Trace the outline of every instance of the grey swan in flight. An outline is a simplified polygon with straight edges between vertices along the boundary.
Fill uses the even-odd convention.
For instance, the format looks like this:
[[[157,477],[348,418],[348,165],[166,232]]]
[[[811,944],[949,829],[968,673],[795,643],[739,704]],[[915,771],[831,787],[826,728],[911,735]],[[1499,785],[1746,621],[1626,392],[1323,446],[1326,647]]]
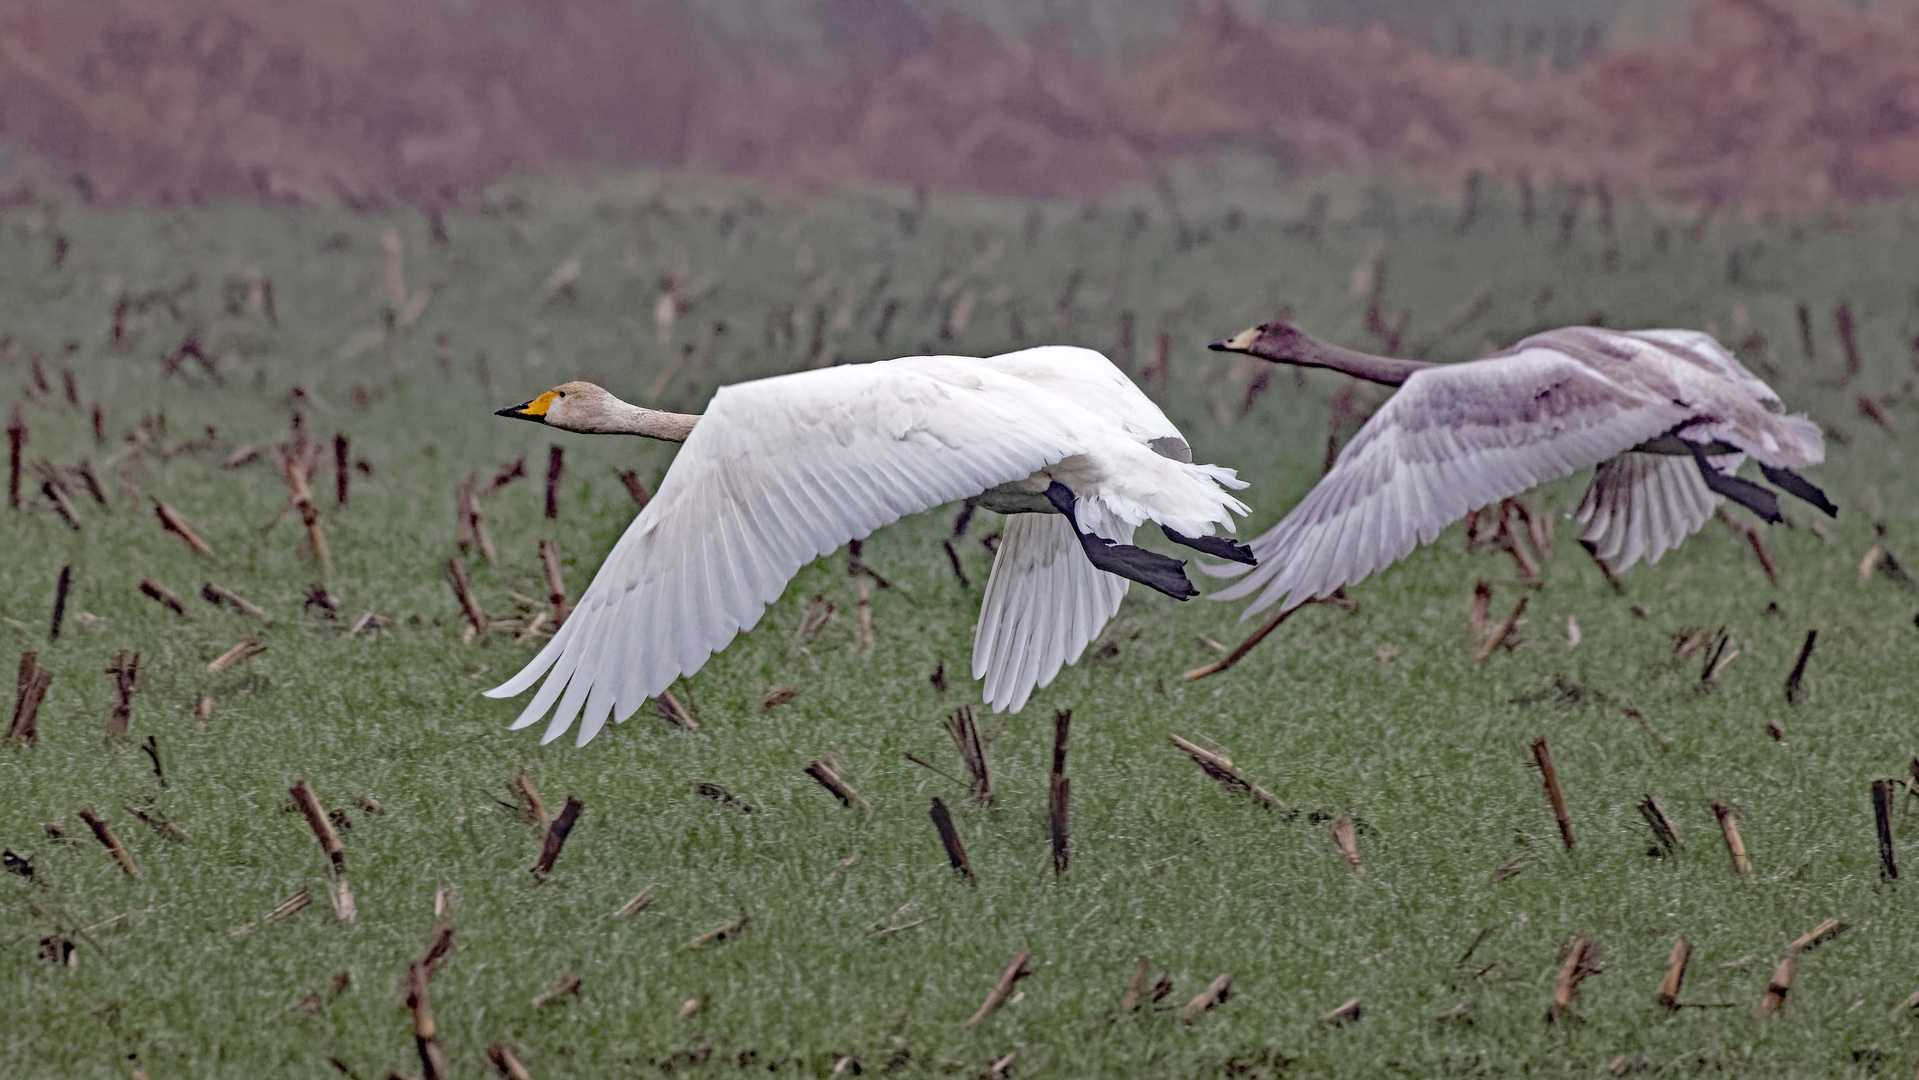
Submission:
[[[1820,464],[1825,454],[1820,428],[1803,415],[1788,415],[1780,398],[1709,334],[1668,328],[1627,332],[1582,326],[1547,330],[1479,360],[1440,364],[1370,355],[1316,340],[1283,320],[1248,329],[1209,347],[1285,364],[1325,368],[1399,389],[1363,425],[1321,480],[1279,523],[1250,542],[1257,566],[1199,564],[1204,573],[1241,579],[1212,597],[1230,601],[1257,595],[1246,616],[1280,602],[1286,611],[1382,571],[1471,511],[1591,466],[1597,467],[1575,514],[1584,546],[1613,571],[1624,571],[1642,559],[1651,563],[1700,528],[1724,496],[1770,522],[1783,520],[1772,490],[1732,474],[1749,455],[1770,483],[1834,517],[1837,510],[1824,493],[1793,470]]]

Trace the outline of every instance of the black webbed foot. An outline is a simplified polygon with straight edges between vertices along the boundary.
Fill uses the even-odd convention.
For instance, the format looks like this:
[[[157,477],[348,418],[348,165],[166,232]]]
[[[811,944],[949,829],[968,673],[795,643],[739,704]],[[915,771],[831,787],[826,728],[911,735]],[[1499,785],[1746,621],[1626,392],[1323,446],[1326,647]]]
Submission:
[[[1830,517],[1836,518],[1838,509],[1822,490],[1791,470],[1783,468],[1775,468],[1761,464],[1760,469],[1765,478],[1775,486],[1813,506]]]
[[[1250,547],[1225,537],[1206,536],[1190,537],[1162,525],[1161,530],[1168,539],[1175,543],[1192,548],[1206,554],[1251,566],[1257,566],[1257,559]]]
[[[1183,572],[1184,562],[1131,545],[1123,545],[1080,529],[1075,514],[1076,498],[1068,487],[1056,481],[1050,484],[1045,494],[1051,504],[1072,523],[1085,555],[1096,568],[1147,586],[1179,600],[1187,600],[1199,592]]]
[[[1761,485],[1717,470],[1707,461],[1703,449],[1695,444],[1687,444],[1709,489],[1747,508],[1769,524],[1783,521],[1775,493]]]
[[[1184,572],[1184,562],[1132,545],[1122,545],[1085,533],[1080,533],[1082,546],[1093,565],[1097,568],[1145,585],[1177,600],[1185,600],[1199,594]]]

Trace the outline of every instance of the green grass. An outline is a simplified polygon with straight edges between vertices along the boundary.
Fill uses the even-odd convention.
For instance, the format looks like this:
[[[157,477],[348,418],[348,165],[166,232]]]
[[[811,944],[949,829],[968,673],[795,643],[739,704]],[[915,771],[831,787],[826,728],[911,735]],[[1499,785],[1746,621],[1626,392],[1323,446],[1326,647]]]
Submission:
[[[1029,246],[1026,206],[940,199],[907,235],[897,194],[793,195],[679,177],[525,190],[524,208],[455,215],[440,249],[417,216],[261,209],[8,211],[0,220],[0,376],[30,429],[28,461],[106,461],[143,417],[165,414],[168,447],[217,425],[215,449],[124,457],[103,475],[112,505],[80,504],[77,534],[54,517],[29,470],[23,511],[0,514],[0,638],[55,672],[37,747],[0,749],[0,842],[33,860],[35,880],[0,879],[0,1060],[23,1076],[334,1076],[333,1055],[365,1079],[419,1071],[400,983],[431,932],[435,889],[458,895],[456,948],[431,985],[443,1042],[459,1076],[480,1076],[489,1040],[511,1041],[537,1077],[829,1073],[843,1054],[902,1075],[976,1075],[1010,1051],[1015,1076],[1592,1075],[1617,1059],[1642,1074],[1904,1075],[1919,1052],[1912,1019],[1889,1014],[1918,985],[1911,885],[1879,882],[1867,790],[1913,757],[1919,594],[1856,571],[1879,522],[1892,551],[1919,553],[1908,448],[1854,413],[1857,393],[1898,393],[1918,319],[1910,206],[1799,227],[1733,223],[1655,249],[1656,211],[1622,207],[1615,272],[1590,226],[1564,249],[1499,206],[1463,237],[1448,210],[1357,187],[1334,190],[1332,223],[1317,244],[1287,231],[1284,208],[1193,211],[1187,246],[1157,207],[1129,241],[1128,207],[1046,207]],[[1195,635],[1237,641],[1236,608],[1134,593],[1101,644],[1003,727],[990,810],[903,753],[958,770],[938,720],[978,694],[965,674],[992,515],[959,544],[974,586],[961,589],[940,550],[951,508],[882,529],[864,557],[897,585],[873,595],[877,647],[858,652],[853,583],[836,557],[806,568],[762,622],[680,687],[703,726],[688,734],[643,713],[581,751],[506,729],[516,706],[478,697],[533,653],[506,634],[468,645],[445,577],[456,483],[525,454],[529,473],[485,504],[500,564],[466,561],[491,615],[543,591],[535,542],[555,538],[576,594],[633,513],[616,469],[657,484],[671,448],[569,435],[559,520],[541,515],[547,432],[488,414],[574,376],[665,408],[698,408],[716,384],[804,365],[816,310],[831,354],[862,361],[933,346],[980,354],[1011,348],[1014,305],[1028,339],[1112,347],[1120,309],[1136,312],[1137,369],[1163,326],[1174,344],[1167,406],[1204,459],[1241,468],[1263,529],[1317,478],[1334,380],[1280,373],[1247,417],[1236,415],[1249,367],[1202,348],[1287,304],[1318,334],[1369,345],[1349,272],[1373,249],[1388,253],[1387,307],[1410,312],[1415,343],[1486,287],[1491,313],[1432,347],[1444,359],[1603,310],[1609,325],[1684,325],[1767,336],[1785,400],[1846,435],[1815,476],[1846,508],[1825,542],[1804,528],[1766,533],[1784,582],[1771,587],[1741,539],[1716,524],[1613,595],[1561,523],[1555,560],[1511,651],[1474,664],[1465,614],[1475,579],[1496,581],[1495,615],[1520,595],[1505,557],[1463,554],[1459,529],[1354,592],[1359,610],[1306,609],[1229,675],[1189,684],[1178,673],[1212,658]],[[326,518],[339,618],[301,608],[316,573],[297,521],[262,531],[286,498],[273,466],[220,467],[232,446],[281,441],[296,384],[314,438],[342,432],[373,469]],[[302,776],[352,821],[345,838],[360,919],[340,925],[323,901],[325,859],[285,793]],[[523,765],[553,806],[574,792],[586,809],[550,881],[529,876],[541,834],[492,801]],[[1044,865],[1052,709],[1072,708],[1073,867],[1057,880]],[[1166,1008],[1119,1017],[1115,1004],[1139,955],[1175,980],[1168,1007],[1230,971],[1232,999],[1188,1027]],[[1166,744],[1167,732],[1216,741],[1295,812],[1277,816],[1219,788]],[[381,229],[404,237],[408,288],[439,287],[418,322],[380,339]],[[1761,1023],[1756,1005],[1786,942],[1833,915],[1854,929],[1806,958],[1783,1014]],[[131,352],[107,348],[113,294],[182,283],[179,320],[155,308]],[[1595,940],[1603,963],[1564,1022],[1543,1022],[1561,947],[1576,934]],[[107,744],[108,659],[121,648],[143,654],[128,744]],[[1550,738],[1580,842],[1564,854],[1524,744]],[[714,282],[662,348],[650,317],[658,274]],[[1742,652],[1710,690],[1672,635],[1725,626]],[[256,268],[273,277],[281,325],[222,310],[222,282]],[[1015,949],[1035,954],[1022,997],[976,1030],[962,1027]],[[1683,1000],[1708,1007],[1660,1015],[1653,992],[1676,934],[1698,946]],[[979,887],[954,879],[926,815],[931,796],[953,803]],[[1866,374],[1842,391],[1830,311],[1845,296],[1860,318]],[[1634,805],[1653,792],[1679,822],[1686,852],[1654,859]],[[222,376],[162,379],[158,359],[192,326]],[[1734,804],[1757,872],[1735,881],[1707,807]],[[212,564],[160,529],[134,489],[178,507],[218,553]],[[144,872],[129,881],[79,822],[83,805],[110,819]],[[874,806],[845,811],[800,770],[824,755]],[[1806,629],[1821,631],[1801,705],[1784,703],[1782,681]],[[1354,816],[1367,873],[1356,877],[1332,848],[1324,815]],[[573,303],[542,305],[540,283],[575,252],[585,267]],[[197,598],[210,580],[268,607],[270,628]],[[76,579],[64,636],[46,641],[54,578],[69,563]],[[59,391],[64,366],[106,420],[106,447]],[[534,1012],[527,1003],[565,968],[582,977],[579,996]],[[815,594],[838,613],[804,650],[791,637]],[[689,952],[686,941],[745,912],[753,925],[739,940]],[[233,934],[303,887],[320,902],[284,921]],[[972,291],[974,315],[952,342],[939,341],[940,307]],[[151,803],[189,833],[168,842],[122,809]],[[205,663],[249,635],[269,651],[217,675]],[[135,591],[149,575],[187,598],[183,620]],[[1793,306],[1815,312],[1820,362],[1800,357]],[[758,809],[749,815],[692,793],[695,781],[722,783]],[[352,987],[314,1015],[297,1004],[344,970]],[[36,959],[42,937],[79,940],[71,968]],[[767,344],[768,311],[792,304],[797,339]],[[1317,1016],[1356,995],[1365,1017],[1335,1030]],[[886,346],[872,334],[887,297],[902,301]],[[624,921],[611,913],[647,884],[655,904]],[[372,637],[344,632],[366,610],[393,620]],[[1072,321],[1055,312],[1074,271],[1084,272]],[[1533,501],[1570,510],[1583,477]],[[910,902],[917,928],[869,937]],[[1622,709],[1629,702],[1670,741],[1663,751]],[[697,363],[715,319],[729,326],[706,367]],[[696,361],[650,391],[686,342]],[[760,698],[783,683],[799,698],[767,711]],[[1887,407],[1902,431],[1919,421],[1908,400]],[[70,238],[64,266],[48,269],[53,234]],[[218,702],[203,731],[191,713],[202,694]],[[137,745],[156,738],[166,787]],[[54,393],[30,389],[38,352]]]

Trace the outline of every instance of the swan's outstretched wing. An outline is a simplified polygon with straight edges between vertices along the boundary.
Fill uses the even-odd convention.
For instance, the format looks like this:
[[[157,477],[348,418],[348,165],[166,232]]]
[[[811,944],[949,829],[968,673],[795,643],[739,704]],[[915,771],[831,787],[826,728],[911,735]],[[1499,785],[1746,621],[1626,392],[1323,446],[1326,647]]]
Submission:
[[[743,629],[751,628],[803,565],[894,520],[1021,478],[1078,450],[1069,407],[1048,406],[1053,396],[987,368],[947,359],[912,359],[807,371],[721,389],[679,453],[656,494],[619,540],[570,617],[531,664],[488,695],[503,698],[524,692],[544,675],[546,680],[513,727],[529,726],[557,705],[542,741],[558,738],[585,709],[578,741],[583,746],[611,718],[622,720],[679,676],[692,673]]]
[[[1576,512],[1575,519],[1584,526],[1580,539],[1615,572],[1623,572],[1642,559],[1652,564],[1702,527],[1723,499],[1708,488],[1691,456],[1628,452],[1599,464]],[[1707,458],[1712,466],[1722,472],[1735,472],[1744,459],[1742,453]]]
[[[1020,711],[1033,690],[1050,684],[1063,665],[1073,663],[1117,611],[1129,585],[1126,580],[1098,569],[1087,559],[1070,521],[1062,515],[1023,513],[1007,517],[986,591],[973,643],[973,677],[984,680],[984,700],[997,711]],[[1111,538],[1130,543],[1130,528],[1124,537]]]
[[[1259,594],[1246,616],[1282,600],[1290,607],[1331,593],[1397,561],[1470,511],[1603,461],[1667,431],[1688,417],[1688,409],[1622,386],[1550,348],[1529,348],[1496,358],[1419,370],[1379,409],[1341,453],[1330,471],[1280,523],[1250,543],[1260,564],[1213,598],[1229,600]],[[1244,567],[1204,567],[1215,576],[1228,576]]]

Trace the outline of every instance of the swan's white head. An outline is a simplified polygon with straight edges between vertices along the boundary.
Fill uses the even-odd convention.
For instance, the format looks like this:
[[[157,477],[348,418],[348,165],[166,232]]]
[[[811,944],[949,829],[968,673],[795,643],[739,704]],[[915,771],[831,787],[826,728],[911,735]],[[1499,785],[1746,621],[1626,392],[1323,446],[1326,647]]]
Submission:
[[[554,388],[520,405],[498,410],[496,415],[519,418],[575,432],[596,433],[606,431],[624,417],[631,407],[597,384],[584,381],[572,381]]]
[[[496,415],[519,418],[574,432],[600,434],[627,434],[677,442],[684,441],[700,417],[696,415],[672,413],[646,409],[627,403],[595,383],[572,380],[522,404],[499,410]]]

